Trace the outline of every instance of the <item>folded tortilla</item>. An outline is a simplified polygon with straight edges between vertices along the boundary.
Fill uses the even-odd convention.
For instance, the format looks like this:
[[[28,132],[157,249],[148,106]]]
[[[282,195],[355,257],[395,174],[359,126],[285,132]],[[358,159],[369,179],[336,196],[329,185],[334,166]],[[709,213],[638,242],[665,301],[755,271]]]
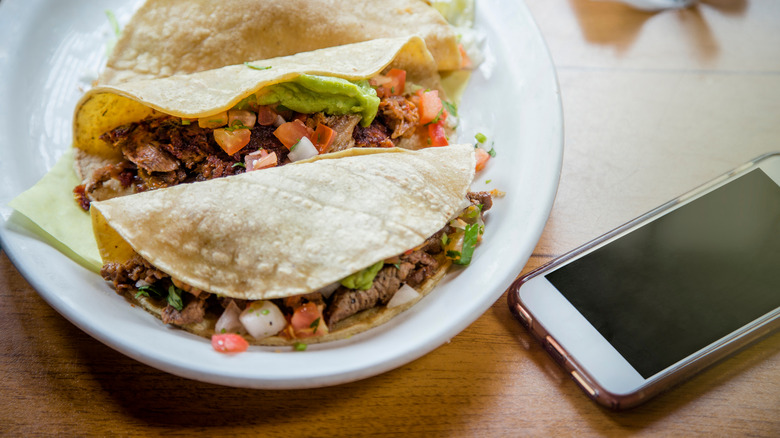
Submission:
[[[121,152],[100,136],[118,127],[149,118],[172,116],[191,119],[204,118],[223,112],[277,84],[290,82],[303,75],[314,75],[357,81],[373,77],[391,68],[406,70],[406,81],[428,89],[439,89],[439,78],[434,61],[422,38],[412,37],[374,40],[302,53],[290,56],[229,66],[187,75],[95,87],[85,94],[76,106],[74,117],[74,146],[77,150],[76,160],[78,173],[82,181],[87,181],[95,169],[123,160]],[[397,146],[414,149],[427,146],[427,131],[422,127],[397,140]],[[453,132],[449,127],[447,132],[450,136]]]
[[[104,262],[123,263],[137,254],[173,278],[204,291],[226,297],[249,300],[274,299],[310,293],[374,264],[421,245],[469,205],[466,195],[475,173],[474,147],[470,145],[453,146],[410,151],[402,149],[352,149],[285,166],[249,172],[239,175],[156,190],[92,203],[91,211],[95,235]],[[319,342],[342,338],[384,322],[408,306],[375,308],[353,316],[333,327],[328,335],[306,341]],[[216,316],[212,315],[202,322],[183,326],[189,331],[206,336],[213,334]],[[420,286],[418,292],[427,293],[443,275],[450,263],[443,263],[437,273]],[[159,315],[166,304],[138,296],[145,309]],[[289,344],[296,340],[276,336],[255,342],[262,344]]]
[[[116,84],[133,80],[157,78],[208,70],[255,60],[267,59],[373,39],[404,36],[418,34],[424,39],[435,60],[439,70],[454,70],[460,68],[461,60],[455,31],[435,9],[421,0],[370,0],[357,2],[327,0],[149,0],[143,4],[123,30],[99,79],[99,84]]]

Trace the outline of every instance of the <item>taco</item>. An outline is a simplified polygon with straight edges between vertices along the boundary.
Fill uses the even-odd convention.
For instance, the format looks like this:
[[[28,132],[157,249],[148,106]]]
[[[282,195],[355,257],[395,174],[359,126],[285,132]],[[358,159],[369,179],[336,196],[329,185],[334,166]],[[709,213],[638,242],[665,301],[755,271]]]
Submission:
[[[93,203],[91,208],[94,230],[104,263],[101,273],[120,292],[135,300],[165,322],[206,337],[223,333],[242,333],[252,343],[266,345],[289,345],[298,342],[321,342],[344,338],[381,324],[407,308],[431,290],[452,263],[467,264],[483,229],[482,213],[492,205],[489,194],[467,192],[474,176],[475,158],[472,144],[412,151],[401,149],[352,149],[292,165],[142,193]]]
[[[279,165],[321,154],[357,147],[400,147],[410,149],[446,145],[454,127],[454,117],[448,115],[435,64],[422,39],[415,37],[375,40],[313,51],[275,59],[241,64],[185,75],[97,87],[86,93],[77,106],[74,118],[74,143],[78,173],[83,183],[76,190],[77,198],[84,209],[93,201],[190,182],[206,180]]]
[[[461,61],[456,32],[434,8],[420,0],[364,0],[359,3],[328,0],[147,0],[136,12],[122,31],[110,55],[105,69],[98,80],[100,84],[115,84],[133,80],[148,79],[208,70],[252,60],[269,59],[324,48],[381,38],[404,37],[415,33],[424,39],[435,60],[439,71],[460,69]]]

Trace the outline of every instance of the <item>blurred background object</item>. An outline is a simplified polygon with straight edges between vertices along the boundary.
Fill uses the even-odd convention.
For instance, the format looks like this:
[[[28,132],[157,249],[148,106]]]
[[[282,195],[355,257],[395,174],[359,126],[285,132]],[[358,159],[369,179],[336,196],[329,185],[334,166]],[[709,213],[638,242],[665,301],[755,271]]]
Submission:
[[[684,8],[693,4],[697,0],[608,0],[611,1],[620,1],[639,9],[651,11],[674,8]],[[605,0],[596,0],[600,2]]]

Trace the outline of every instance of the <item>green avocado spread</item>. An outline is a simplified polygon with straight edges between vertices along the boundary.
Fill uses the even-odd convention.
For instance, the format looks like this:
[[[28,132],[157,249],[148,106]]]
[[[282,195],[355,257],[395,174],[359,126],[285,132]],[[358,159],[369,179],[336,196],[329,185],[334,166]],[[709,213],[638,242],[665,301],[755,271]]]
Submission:
[[[366,290],[370,289],[377,274],[384,264],[384,261],[380,261],[375,264],[351,275],[345,278],[340,281],[341,285],[351,289]]]
[[[311,75],[301,75],[288,82],[278,83],[264,88],[256,94],[257,103],[261,105],[281,105],[297,112],[309,114],[320,112],[332,115],[343,115],[357,113],[362,115],[361,126],[368,126],[376,115],[380,100],[366,79],[355,82],[340,78]]]

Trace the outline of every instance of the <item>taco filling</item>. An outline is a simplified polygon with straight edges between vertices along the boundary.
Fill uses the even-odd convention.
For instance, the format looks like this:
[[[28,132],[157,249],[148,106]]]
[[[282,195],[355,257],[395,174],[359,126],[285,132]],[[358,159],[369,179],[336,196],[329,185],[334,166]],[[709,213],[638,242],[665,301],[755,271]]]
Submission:
[[[452,264],[468,265],[484,230],[483,213],[493,206],[490,193],[468,191],[475,173],[475,154],[473,145],[455,145],[444,148],[427,148],[417,151],[394,148],[354,148],[280,167],[154,190],[92,203],[90,211],[96,240],[103,260],[102,276],[112,283],[117,292],[133,299],[164,322],[203,336],[226,333],[248,334],[247,341],[264,345],[289,345],[305,337],[308,342],[324,342],[347,337],[387,321],[430,291]]]
[[[350,317],[373,308],[402,306],[420,297],[418,289],[451,264],[468,264],[473,251],[484,230],[482,214],[492,206],[491,195],[485,192],[469,192],[468,197],[471,204],[458,216],[418,246],[403,253],[379,262],[314,292],[281,298],[258,300],[237,299],[206,292],[181,282],[155,267],[136,253],[125,263],[107,262],[100,271],[103,278],[112,283],[117,293],[146,298],[161,309],[162,323],[180,326],[200,324],[207,320],[215,321],[212,331],[217,334],[234,333],[252,336],[256,342],[271,337],[292,340],[320,337],[347,324]]]
[[[357,147],[397,147],[412,149],[447,145],[455,127],[455,107],[446,102],[434,61],[421,38],[413,37],[375,40],[301,53],[286,57],[249,62],[185,75],[95,87],[83,96],[74,114],[74,146],[77,150],[75,168],[82,182],[74,189],[75,199],[86,210],[91,202],[187,183],[206,180],[274,167],[324,154]]]
[[[369,80],[354,82],[338,78],[301,75],[293,81],[273,85],[247,97],[228,111],[197,119],[170,116],[150,117],[114,128],[99,137],[123,156],[119,162],[104,165],[93,172],[88,180],[74,189],[76,200],[84,210],[88,210],[91,201],[105,199],[117,193],[134,193],[273,167],[327,153],[358,147],[381,147],[410,146],[400,141],[415,136],[426,138],[426,146],[443,146],[449,144],[445,132],[453,122],[436,90],[424,90],[418,87],[414,93],[406,89],[406,71],[394,68]],[[307,113],[312,108],[320,111]]]

